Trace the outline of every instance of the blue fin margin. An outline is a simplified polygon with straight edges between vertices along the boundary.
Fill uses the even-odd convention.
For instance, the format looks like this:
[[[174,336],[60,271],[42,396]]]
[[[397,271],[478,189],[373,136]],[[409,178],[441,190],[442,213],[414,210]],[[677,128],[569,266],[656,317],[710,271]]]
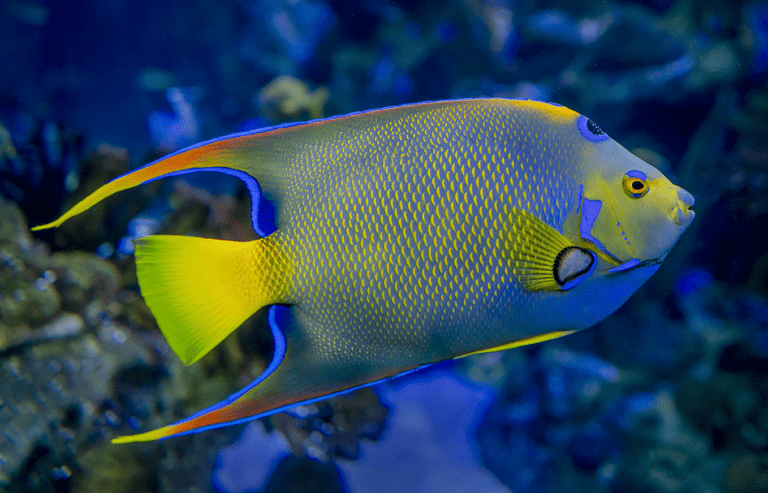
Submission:
[[[274,339],[275,348],[272,360],[263,373],[245,387],[217,404],[197,412],[189,417],[175,423],[171,426],[183,423],[203,415],[220,409],[234,402],[269,377],[278,367],[282,362],[286,353],[286,339],[279,325],[279,319],[287,317],[290,307],[283,305],[271,305],[268,318],[271,332]],[[186,431],[160,438],[161,440],[244,423],[286,411],[292,408],[317,402],[348,393],[363,388],[373,386],[388,380],[416,372],[432,365],[432,363],[416,367],[388,377],[321,396],[283,406],[254,415],[232,421],[217,423]]]

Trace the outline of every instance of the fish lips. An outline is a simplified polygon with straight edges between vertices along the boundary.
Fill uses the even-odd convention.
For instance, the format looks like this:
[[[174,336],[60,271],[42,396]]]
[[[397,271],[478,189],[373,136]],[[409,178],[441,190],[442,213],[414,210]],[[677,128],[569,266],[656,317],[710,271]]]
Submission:
[[[695,203],[695,198],[688,192],[680,187],[677,194],[678,198],[677,205],[672,209],[671,216],[676,224],[686,229],[692,222],[696,215],[692,208]]]

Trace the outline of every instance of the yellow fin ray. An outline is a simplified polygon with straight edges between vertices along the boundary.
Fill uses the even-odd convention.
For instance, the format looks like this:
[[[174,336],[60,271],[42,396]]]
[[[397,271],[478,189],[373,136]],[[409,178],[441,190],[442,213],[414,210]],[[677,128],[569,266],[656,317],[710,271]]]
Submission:
[[[275,246],[274,236],[249,242],[240,242],[180,236],[150,236],[133,241],[136,247],[137,273],[142,294],[169,344],[185,365],[193,363],[207,353],[261,307],[283,301],[287,287],[288,264]]]
[[[115,444],[132,443],[153,441],[162,439],[173,434],[173,426],[166,426],[157,429],[142,433],[117,437],[112,439],[111,443]]]
[[[490,352],[495,352],[543,342],[557,338],[569,335],[577,331],[575,330],[567,330],[563,331],[556,331],[535,336],[523,339],[495,347],[472,352],[455,358],[456,359],[472,355]]]
[[[527,291],[556,291],[570,289],[590,275],[595,265],[595,254],[574,245],[555,229],[525,210],[515,210],[508,233],[509,252],[513,275]]]

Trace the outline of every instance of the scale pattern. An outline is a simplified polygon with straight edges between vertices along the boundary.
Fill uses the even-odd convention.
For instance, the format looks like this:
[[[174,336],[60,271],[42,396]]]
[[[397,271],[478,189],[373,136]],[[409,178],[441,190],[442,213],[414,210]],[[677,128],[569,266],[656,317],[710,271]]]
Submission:
[[[577,200],[573,169],[577,164],[576,114],[562,107],[522,101],[482,100],[447,103],[431,103],[375,115],[376,122],[363,118],[327,126],[327,135],[307,142],[289,164],[289,184],[277,234],[293,264],[289,301],[304,311],[311,325],[307,329],[319,358],[331,364],[340,357],[383,366],[412,359],[437,358],[489,344],[481,332],[494,328],[510,307],[527,302],[512,275],[509,252],[514,241],[513,217],[516,210],[524,210],[559,230]]]

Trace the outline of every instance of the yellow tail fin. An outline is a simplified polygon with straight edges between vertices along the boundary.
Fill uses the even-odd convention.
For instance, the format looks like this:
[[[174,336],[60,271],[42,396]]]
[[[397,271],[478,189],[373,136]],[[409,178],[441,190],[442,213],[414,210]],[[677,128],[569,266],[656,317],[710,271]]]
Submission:
[[[277,237],[273,236],[249,242],[240,242],[180,236],[151,236],[135,240],[138,279],[142,294],[170,346],[186,366],[192,364],[212,349],[256,311],[263,306],[286,301],[290,265],[280,249]]]

